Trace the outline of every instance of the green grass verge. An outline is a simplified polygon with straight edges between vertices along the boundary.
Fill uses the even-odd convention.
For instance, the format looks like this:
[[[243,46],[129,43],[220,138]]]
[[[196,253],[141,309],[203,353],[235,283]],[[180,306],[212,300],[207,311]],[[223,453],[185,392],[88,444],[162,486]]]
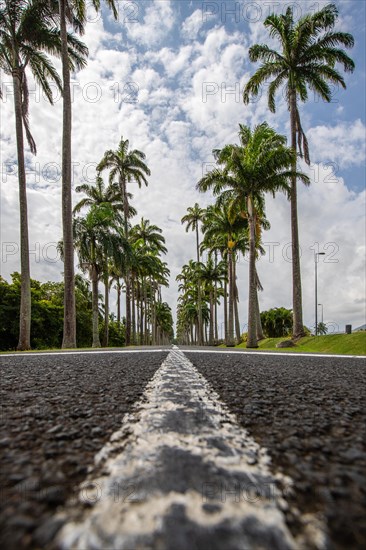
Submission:
[[[16,354],[18,355],[23,354],[27,354],[49,352],[61,352],[68,353],[66,352],[91,351],[109,351],[118,350],[122,347],[114,347],[102,348],[104,347],[98,348],[89,347],[87,348],[71,348],[63,349],[59,348],[39,349],[33,349],[25,351],[16,351],[12,350],[6,351],[0,351],[0,355],[3,354]]]
[[[299,340],[295,347],[276,349],[276,344],[286,339],[285,337],[266,339],[259,342],[259,349],[283,352],[308,352],[353,355],[366,355],[366,331],[349,334],[340,334],[312,337],[305,337]],[[245,349],[247,344],[243,343],[235,347]]]

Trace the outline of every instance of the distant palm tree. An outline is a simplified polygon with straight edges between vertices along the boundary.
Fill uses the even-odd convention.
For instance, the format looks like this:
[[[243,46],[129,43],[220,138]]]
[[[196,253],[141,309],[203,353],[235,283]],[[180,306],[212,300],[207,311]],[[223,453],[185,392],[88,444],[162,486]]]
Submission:
[[[200,272],[200,280],[203,285],[203,289],[208,292],[209,296],[210,312],[209,335],[209,345],[214,345],[214,310],[215,290],[217,283],[221,286],[227,275],[226,262],[221,261],[215,265],[213,258],[209,257],[206,263],[207,264],[201,263]]]
[[[122,217],[124,212],[123,203],[119,191],[114,185],[110,185],[106,186],[101,176],[97,176],[96,179],[95,184],[89,184],[85,183],[77,186],[75,189],[77,193],[83,193],[87,196],[83,198],[75,205],[73,212],[74,214],[78,213],[84,208],[92,206],[100,205],[104,203],[110,203],[112,206],[115,212],[119,212]],[[132,207],[129,207],[131,217],[137,214],[136,210]],[[129,192],[128,197],[131,198],[132,196]]]
[[[97,176],[94,186],[87,183],[79,185],[75,189],[77,193],[84,193],[86,196],[78,202],[74,208],[73,213],[77,215],[84,207],[110,205],[115,214],[115,221],[123,226],[123,205],[117,188],[111,184],[106,188],[102,176]],[[110,258],[106,256],[102,273],[104,288],[104,325],[103,346],[107,348],[109,337],[109,269],[111,265]],[[130,209],[130,214],[134,214],[137,212],[133,209]]]
[[[74,237],[75,245],[79,258],[79,263],[81,268],[88,271],[91,279],[92,285],[93,307],[92,305],[93,317],[93,347],[100,347],[99,333],[98,282],[99,277],[105,268],[106,257],[111,258],[116,258],[123,254],[129,255],[129,246],[116,220],[116,215],[110,204],[105,203],[97,206],[92,206],[84,218],[78,217],[74,219]]]
[[[149,275],[154,280],[161,270],[162,266],[158,255],[167,253],[167,249],[165,245],[165,239],[162,234],[162,230],[157,226],[150,223],[150,220],[142,218],[140,223],[132,227],[130,233],[130,240],[133,246],[134,254],[134,265],[131,270],[132,292],[132,328],[133,336],[135,335],[134,312],[135,297],[138,301],[138,293],[140,292],[141,296],[140,305],[140,342],[143,342],[143,296],[146,285],[146,277]]]
[[[201,208],[197,202],[193,207],[188,207],[186,215],[182,217],[181,222],[182,224],[186,223],[186,233],[191,229],[196,232],[196,244],[197,262],[200,262],[200,253],[199,230],[199,223],[202,222],[205,212],[205,210]],[[201,293],[200,284],[198,280],[198,311],[199,315],[198,324],[198,345],[203,345],[203,324],[201,308]]]
[[[216,250],[220,252],[223,260],[227,261],[228,299],[227,296],[226,280],[224,286],[224,314],[225,336],[225,342],[227,346],[234,346],[234,318],[239,316],[235,315],[237,297],[237,293],[235,277],[235,249],[237,248],[239,240],[243,238],[245,232],[248,224],[247,220],[237,215],[227,202],[222,201],[212,206],[208,207],[203,226],[204,238],[204,243],[206,247],[212,251]]]
[[[278,190],[289,192],[289,183],[292,176],[293,157],[297,154],[290,148],[286,147],[286,137],[278,134],[264,122],[253,129],[240,124],[239,138],[240,145],[228,145],[216,153],[217,162],[222,168],[214,169],[201,179],[197,185],[199,191],[206,191],[213,188],[214,194],[220,194],[223,200],[227,201],[234,212],[244,204],[246,205],[245,213],[248,217],[249,227],[249,279],[248,332],[247,347],[258,347],[257,338],[257,309],[256,305],[257,289],[256,256],[256,230],[258,222],[258,212],[264,212],[264,193],[269,192],[274,195]],[[309,178],[301,172],[296,172],[296,176],[305,183],[309,183]]]
[[[166,254],[168,249],[165,246],[165,239],[162,234],[162,230],[158,226],[151,224],[149,220],[142,217],[140,223],[132,227],[130,233],[131,241],[139,246],[143,246],[146,251],[161,253]]]
[[[336,63],[340,63],[346,72],[354,72],[354,63],[340,46],[351,48],[355,44],[351,34],[333,30],[338,17],[338,8],[333,4],[329,4],[316,13],[305,15],[295,23],[292,6],[287,8],[285,15],[270,14],[263,23],[269,30],[270,37],[279,40],[279,52],[266,44],[256,44],[249,49],[249,58],[252,62],[263,61],[262,65],[250,79],[243,92],[244,103],[249,103],[251,95],[255,97],[259,93],[261,85],[272,78],[268,91],[268,104],[271,112],[275,112],[275,96],[281,85],[286,84],[286,97],[290,113],[291,133],[291,147],[305,157],[305,161],[310,164],[308,143],[302,127],[298,107],[298,100],[305,102],[308,98],[308,87],[325,101],[330,102],[332,95],[328,82],[346,87],[343,77],[335,68]],[[302,312],[302,300],[297,205],[297,180],[294,174],[291,184],[291,221],[292,243],[293,297],[293,336],[298,338],[304,335]],[[296,156],[293,156],[293,173],[296,169]]]
[[[18,350],[30,349],[31,303],[29,254],[28,220],[23,129],[24,129],[31,152],[36,155],[36,145],[30,130],[29,119],[29,94],[27,82],[27,68],[29,68],[35,79],[42,89],[49,102],[53,104],[52,91],[48,81],[53,81],[61,91],[62,87],[60,77],[45,52],[59,57],[61,48],[60,33],[55,29],[51,11],[45,2],[34,0],[2,0],[0,8],[0,68],[7,74],[12,76],[13,85],[18,168],[20,217],[21,280],[21,296]],[[65,38],[69,49],[70,63],[71,67],[78,67],[80,59],[80,55],[83,50],[82,45],[67,32]]]
[[[147,177],[151,173],[145,162],[145,154],[138,150],[129,150],[129,139],[124,140],[122,136],[117,151],[107,150],[97,167],[97,171],[100,173],[106,169],[110,171],[109,180],[112,185],[117,178],[122,202],[123,200],[124,214],[124,228],[126,237],[128,240],[129,230],[128,223],[130,206],[129,205],[127,189],[127,183],[136,182],[140,188],[143,184],[148,185]],[[127,268],[125,277],[126,291],[126,345],[130,345],[131,341],[131,287],[129,273]]]

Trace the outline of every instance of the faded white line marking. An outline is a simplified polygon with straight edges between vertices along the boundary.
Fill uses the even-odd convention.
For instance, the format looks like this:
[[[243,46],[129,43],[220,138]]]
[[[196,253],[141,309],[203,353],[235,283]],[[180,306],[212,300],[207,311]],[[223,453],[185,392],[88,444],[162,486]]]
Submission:
[[[256,351],[245,351],[237,350],[239,351],[227,350],[223,348],[219,350],[201,350],[187,349],[181,350],[185,353],[215,353],[232,354],[239,355],[241,354],[251,356],[249,355],[280,356],[307,357],[341,358],[348,359],[366,359],[366,355],[361,356],[357,355],[337,355],[312,353],[292,352],[278,352]]]
[[[64,550],[106,548],[125,550],[133,548],[146,548],[160,550],[202,548],[233,550],[297,550],[310,547],[321,548],[325,546],[325,534],[309,520],[309,528],[295,539],[287,528],[283,511],[289,507],[284,497],[292,488],[292,481],[279,474],[271,474],[268,454],[240,427],[216,394],[180,350],[174,348],[156,372],[135,412],[126,416],[121,429],[112,436],[109,442],[96,456],[96,464],[103,469],[101,477],[94,477],[92,472],[81,488],[78,503],[71,503],[65,512],[68,520],[58,535],[57,544]],[[89,507],[83,510],[80,503],[87,503]]]
[[[169,352],[168,348],[164,349],[160,349],[120,350],[106,350],[74,351],[40,352],[20,352],[5,354],[0,354],[0,359],[3,357],[23,357],[46,356],[52,356],[75,355],[92,355],[99,354],[104,355],[113,354],[117,354],[150,353],[154,353]]]

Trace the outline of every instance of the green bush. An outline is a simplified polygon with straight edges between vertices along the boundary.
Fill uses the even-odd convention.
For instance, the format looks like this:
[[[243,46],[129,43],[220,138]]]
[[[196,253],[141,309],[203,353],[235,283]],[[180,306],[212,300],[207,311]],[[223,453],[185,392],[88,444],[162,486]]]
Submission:
[[[35,349],[60,348],[62,343],[63,325],[63,283],[48,282],[44,283],[31,279],[31,347]],[[18,342],[19,324],[20,294],[20,274],[16,272],[11,275],[12,279],[11,284],[0,276],[0,351],[15,350]],[[92,325],[91,302],[88,282],[77,275],[75,283],[77,337],[78,347],[90,346],[92,339]]]

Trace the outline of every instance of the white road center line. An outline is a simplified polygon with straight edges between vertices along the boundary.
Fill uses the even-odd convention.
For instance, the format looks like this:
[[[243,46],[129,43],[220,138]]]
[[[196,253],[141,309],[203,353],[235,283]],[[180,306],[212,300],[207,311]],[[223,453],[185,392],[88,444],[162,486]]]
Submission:
[[[92,472],[80,488],[79,503],[71,503],[60,515],[67,519],[56,540],[60,548],[86,550],[99,548],[111,548],[121,550],[144,548],[164,550],[187,550],[194,548],[217,550],[249,550],[258,548],[272,550],[297,550],[310,547],[325,548],[324,531],[307,517],[307,529],[295,539],[286,525],[284,511],[289,507],[283,494],[292,490],[292,481],[279,474],[270,473],[268,454],[238,425],[236,420],[209,385],[180,350],[176,348],[171,351],[146,388],[143,399],[136,405],[135,412],[125,416],[121,429],[115,433],[95,458],[100,477]],[[83,509],[81,503],[90,505]]]

